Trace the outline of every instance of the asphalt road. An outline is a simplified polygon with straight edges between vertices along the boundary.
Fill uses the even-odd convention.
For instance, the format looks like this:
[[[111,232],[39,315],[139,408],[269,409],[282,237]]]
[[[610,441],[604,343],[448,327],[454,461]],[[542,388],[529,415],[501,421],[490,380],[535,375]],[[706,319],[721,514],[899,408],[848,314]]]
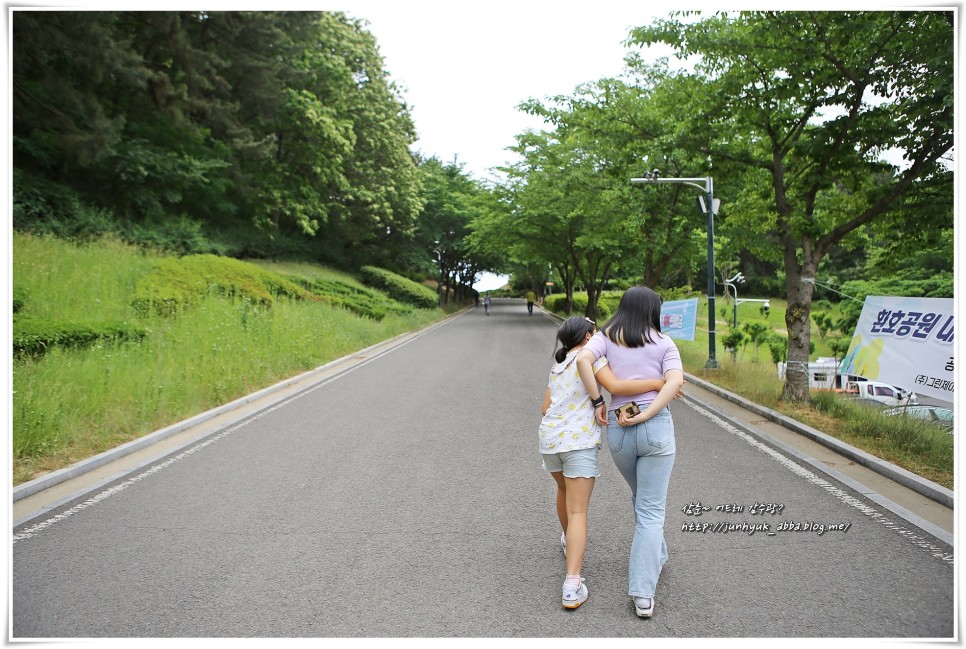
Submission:
[[[562,609],[558,601],[565,568],[553,506],[554,482],[541,468],[535,433],[557,325],[538,313],[528,318],[524,302],[496,300],[489,317],[477,308],[355,370],[279,404],[92,496],[65,505],[40,525],[33,521],[13,531],[11,638],[146,637],[810,637],[949,638],[955,633],[953,548],[881,510],[855,493],[777,453],[690,400],[673,403],[678,453],[670,488],[666,532],[670,555],[658,588],[655,618],[640,620],[626,594],[627,555],[633,528],[629,491],[604,449],[590,511],[590,536],[584,571],[591,598],[575,612]],[[781,523],[848,526],[847,530],[777,531]],[[751,513],[754,503],[771,503],[774,513]],[[715,511],[717,505],[742,505],[742,512]],[[765,525],[773,533],[737,529]],[[695,503],[713,508],[695,516]],[[704,532],[681,529],[708,524]]]

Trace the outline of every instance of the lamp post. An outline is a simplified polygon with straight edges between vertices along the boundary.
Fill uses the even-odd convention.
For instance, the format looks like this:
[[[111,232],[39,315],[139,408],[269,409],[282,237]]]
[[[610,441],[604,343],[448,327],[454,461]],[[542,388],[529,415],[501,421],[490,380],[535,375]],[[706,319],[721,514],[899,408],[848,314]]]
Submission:
[[[713,218],[720,204],[719,200],[713,198],[713,180],[710,176],[703,178],[662,178],[656,168],[651,172],[646,172],[642,178],[634,178],[630,180],[631,184],[675,183],[688,185],[702,189],[705,195],[697,197],[699,210],[707,216],[707,265],[708,287],[709,323],[709,356],[705,368],[720,368],[716,357],[715,330],[714,256],[713,247],[714,234]]]
[[[730,287],[734,293],[733,316],[733,328],[737,329],[737,309],[738,305],[737,290],[737,283],[743,283],[745,279],[742,273],[738,272],[734,277],[723,281],[725,287]]]

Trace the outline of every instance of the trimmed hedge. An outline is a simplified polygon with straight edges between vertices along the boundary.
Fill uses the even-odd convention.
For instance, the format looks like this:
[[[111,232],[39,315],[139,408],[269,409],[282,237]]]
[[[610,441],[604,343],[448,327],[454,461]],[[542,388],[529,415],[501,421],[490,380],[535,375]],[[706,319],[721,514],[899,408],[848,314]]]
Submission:
[[[138,283],[132,305],[141,314],[156,313],[162,315],[170,315],[180,312],[205,295],[212,292],[231,298],[247,299],[266,307],[271,307],[276,296],[284,296],[304,300],[318,300],[316,296],[283,276],[250,263],[235,259],[206,254],[160,259],[154,271],[146,276]]]
[[[73,323],[53,322],[28,316],[19,316],[13,320],[13,350],[15,355],[41,356],[49,349],[55,346],[66,348],[82,348],[104,341],[140,341],[148,334],[145,328],[125,322]]]
[[[346,309],[358,315],[380,321],[389,314],[407,314],[413,312],[413,308],[390,299],[380,292],[355,286],[335,280],[322,280],[291,276],[286,277],[316,295],[322,301]]]
[[[384,291],[393,299],[422,308],[435,308],[438,304],[438,297],[434,291],[418,283],[384,269],[370,266],[365,266],[360,269],[359,275],[364,284]]]
[[[602,292],[598,301],[597,318],[598,325],[601,326],[614,314],[625,291],[621,290],[611,290]],[[561,315],[566,315],[565,310],[566,296],[562,293],[546,296],[544,303],[545,308]],[[692,293],[686,288],[669,288],[657,290],[665,301],[687,299]],[[573,296],[573,314],[586,314],[587,302],[587,292],[575,292]]]
[[[597,318],[598,325],[602,325],[615,311],[624,291],[603,291],[598,301]],[[561,315],[565,315],[566,296],[563,292],[544,297],[544,308]],[[586,292],[575,292],[573,296],[573,314],[581,315],[586,313],[588,299]]]

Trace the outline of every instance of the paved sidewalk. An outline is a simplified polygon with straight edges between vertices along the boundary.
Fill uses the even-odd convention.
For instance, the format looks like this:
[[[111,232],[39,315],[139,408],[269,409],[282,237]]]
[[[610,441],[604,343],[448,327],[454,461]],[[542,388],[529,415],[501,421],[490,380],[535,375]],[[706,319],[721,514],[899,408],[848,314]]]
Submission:
[[[732,400],[721,395],[726,391],[698,385],[694,377],[689,377],[685,390],[686,394],[730,416],[751,432],[762,434],[796,451],[803,456],[817,462],[865,487],[862,491],[864,495],[877,494],[882,497],[877,501],[882,505],[884,499],[898,506],[899,510],[890,508],[893,512],[922,527],[927,523],[933,526],[926,530],[951,544],[955,525],[954,510],[838,453],[833,450],[737,404]]]

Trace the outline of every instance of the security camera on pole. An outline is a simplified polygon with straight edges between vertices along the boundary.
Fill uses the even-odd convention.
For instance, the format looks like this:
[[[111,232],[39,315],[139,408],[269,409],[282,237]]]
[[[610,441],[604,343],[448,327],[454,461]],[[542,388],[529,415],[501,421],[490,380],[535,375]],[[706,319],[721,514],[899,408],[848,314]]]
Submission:
[[[643,178],[632,178],[630,182],[634,184],[672,183],[685,184],[696,187],[704,191],[704,195],[697,198],[699,210],[707,216],[707,264],[708,286],[709,324],[709,358],[705,366],[707,368],[716,368],[720,367],[716,359],[715,328],[714,254],[713,249],[714,232],[713,217],[717,212],[721,202],[713,197],[713,180],[710,176],[703,178],[661,178],[657,168],[652,171],[645,173]]]

